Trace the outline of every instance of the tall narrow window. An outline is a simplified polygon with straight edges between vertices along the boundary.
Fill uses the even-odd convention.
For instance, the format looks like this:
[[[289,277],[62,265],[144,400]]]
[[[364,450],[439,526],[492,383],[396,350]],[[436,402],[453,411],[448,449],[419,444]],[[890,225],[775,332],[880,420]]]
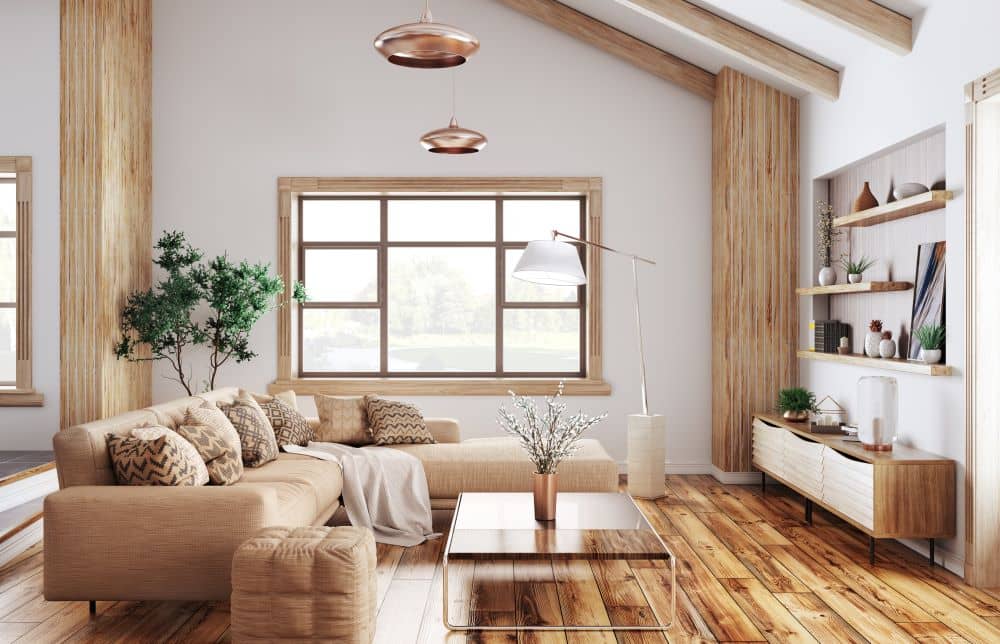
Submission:
[[[13,172],[0,173],[0,388],[12,388],[16,386],[16,328],[17,304],[16,300],[17,282],[16,178]]]

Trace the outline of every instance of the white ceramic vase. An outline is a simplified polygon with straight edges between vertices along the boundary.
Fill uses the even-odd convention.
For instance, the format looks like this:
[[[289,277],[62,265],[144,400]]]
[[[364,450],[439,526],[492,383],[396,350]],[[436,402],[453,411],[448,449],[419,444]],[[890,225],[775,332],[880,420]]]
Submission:
[[[931,364],[937,364],[941,359],[942,353],[940,349],[927,349],[921,348],[920,354],[920,358],[924,363]]]
[[[877,331],[869,331],[866,335],[864,345],[865,354],[869,357],[876,358],[880,357],[879,346],[882,340],[881,332]]]
[[[848,281],[853,284],[860,283],[862,280],[862,274],[858,273],[849,273],[848,276]]]
[[[879,345],[879,355],[883,358],[894,358],[896,353],[896,342],[891,339],[882,339]]]
[[[818,275],[818,280],[820,285],[825,286],[836,284],[837,276],[835,269],[829,266],[821,268]]]

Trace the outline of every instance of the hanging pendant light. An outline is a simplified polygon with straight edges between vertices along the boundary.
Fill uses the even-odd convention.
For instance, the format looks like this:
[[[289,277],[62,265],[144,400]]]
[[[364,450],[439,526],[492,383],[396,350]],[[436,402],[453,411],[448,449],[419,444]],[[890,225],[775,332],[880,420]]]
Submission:
[[[460,127],[455,116],[455,78],[453,72],[452,81],[452,116],[448,127],[434,130],[426,133],[420,139],[421,144],[428,152],[443,154],[467,154],[480,152],[486,145],[488,140],[485,135],[477,131]]]
[[[414,68],[444,68],[457,66],[462,64],[479,49],[479,41],[475,36],[454,26],[434,22],[429,7],[429,0],[425,0],[425,7],[418,22],[401,25],[388,29],[377,36],[374,42],[374,47],[393,64]]]

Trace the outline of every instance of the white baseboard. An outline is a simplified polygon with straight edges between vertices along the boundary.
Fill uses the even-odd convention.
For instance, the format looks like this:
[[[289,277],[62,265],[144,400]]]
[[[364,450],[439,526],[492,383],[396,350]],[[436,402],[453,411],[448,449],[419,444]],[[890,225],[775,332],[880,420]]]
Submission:
[[[702,463],[673,463],[667,460],[664,464],[664,471],[665,475],[674,474],[683,475],[712,474],[712,464]],[[628,471],[627,462],[623,461],[618,461],[617,466],[620,474],[627,474]]]
[[[951,551],[937,543],[935,547],[935,558],[936,564],[941,566],[954,573],[964,579],[965,575],[965,565],[964,558]],[[929,552],[929,545],[927,540],[897,539],[899,543],[923,556],[926,560]]]
[[[710,472],[714,478],[724,484],[740,485],[755,484],[759,484],[761,479],[761,472],[725,472],[713,465]]]

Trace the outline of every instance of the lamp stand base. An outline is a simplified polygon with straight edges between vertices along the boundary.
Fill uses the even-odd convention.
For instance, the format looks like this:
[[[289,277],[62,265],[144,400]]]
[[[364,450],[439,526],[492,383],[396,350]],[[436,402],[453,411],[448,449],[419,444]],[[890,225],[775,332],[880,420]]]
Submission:
[[[628,492],[631,496],[644,499],[656,499],[665,496],[665,436],[666,418],[660,414],[649,415],[637,414],[628,414],[628,456],[627,460],[628,470]]]

